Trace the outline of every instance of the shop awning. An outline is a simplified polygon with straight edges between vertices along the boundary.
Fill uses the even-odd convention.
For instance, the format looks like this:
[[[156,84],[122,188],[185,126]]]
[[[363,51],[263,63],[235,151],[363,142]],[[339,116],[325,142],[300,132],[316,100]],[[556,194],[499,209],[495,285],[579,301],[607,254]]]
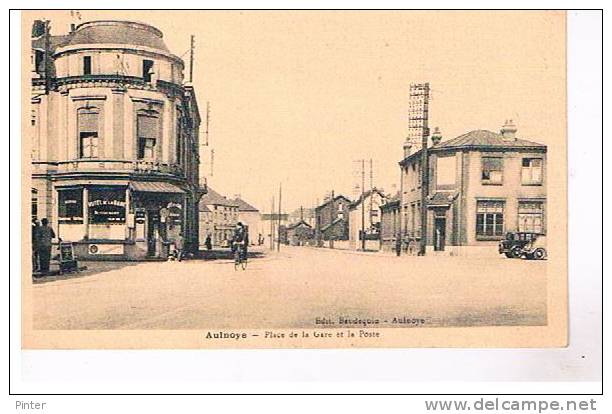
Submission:
[[[184,191],[175,185],[170,183],[162,182],[130,182],[130,188],[134,191],[138,192],[161,193],[184,193]]]

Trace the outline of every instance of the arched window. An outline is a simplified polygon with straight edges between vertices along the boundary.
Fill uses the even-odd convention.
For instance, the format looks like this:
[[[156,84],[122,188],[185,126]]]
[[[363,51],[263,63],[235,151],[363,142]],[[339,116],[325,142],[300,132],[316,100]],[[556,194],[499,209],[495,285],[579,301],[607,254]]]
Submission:
[[[98,158],[98,149],[99,139],[98,132],[99,110],[94,107],[80,108],[77,113],[78,123],[79,155],[80,158]]]
[[[159,119],[154,111],[151,111],[146,114],[138,114],[137,119],[138,159],[149,160],[155,160],[156,147],[158,142],[159,126]]]

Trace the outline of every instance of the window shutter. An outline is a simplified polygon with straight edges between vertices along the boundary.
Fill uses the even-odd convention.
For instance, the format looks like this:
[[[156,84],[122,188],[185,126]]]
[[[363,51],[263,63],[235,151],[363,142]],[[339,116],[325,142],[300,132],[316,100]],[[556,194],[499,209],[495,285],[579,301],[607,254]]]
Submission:
[[[99,116],[98,112],[87,110],[80,110],[78,114],[78,124],[79,132],[98,132],[98,116]]]
[[[142,115],[138,115],[137,120],[137,131],[138,137],[143,138],[157,138],[158,134],[158,121],[157,123],[158,118],[149,116]]]

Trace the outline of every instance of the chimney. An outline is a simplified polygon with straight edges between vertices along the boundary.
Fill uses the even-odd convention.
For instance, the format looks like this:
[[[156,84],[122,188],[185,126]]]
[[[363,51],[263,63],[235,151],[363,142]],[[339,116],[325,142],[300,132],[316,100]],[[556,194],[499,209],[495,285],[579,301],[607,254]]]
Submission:
[[[33,38],[37,38],[44,35],[45,33],[45,22],[42,20],[36,20],[33,22],[32,29],[32,33],[31,37]]]
[[[76,29],[76,25],[75,23],[71,23],[70,26],[70,33],[74,32]]]
[[[503,126],[500,131],[501,134],[504,141],[516,141],[516,136],[517,128],[514,124],[512,120],[506,120],[505,124]]]
[[[442,139],[442,136],[438,127],[435,127],[432,135],[431,138],[433,146],[435,146],[439,144]]]
[[[409,156],[410,154],[411,156],[412,148],[412,143],[408,140],[406,140],[403,146],[404,154],[404,158]]]

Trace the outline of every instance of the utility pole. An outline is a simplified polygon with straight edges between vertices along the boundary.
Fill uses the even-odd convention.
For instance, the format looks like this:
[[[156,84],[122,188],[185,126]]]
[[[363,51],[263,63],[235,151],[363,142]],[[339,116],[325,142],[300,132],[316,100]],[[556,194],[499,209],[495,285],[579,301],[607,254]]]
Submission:
[[[281,211],[282,191],[282,183],[280,183],[279,186],[279,191],[278,212],[278,234],[277,247],[277,251],[280,252],[281,236]]]
[[[334,249],[334,241],[333,226],[331,225],[335,220],[337,213],[335,201],[335,194],[334,190],[332,190],[331,195],[331,199],[330,220],[330,227],[332,231],[330,233],[329,241],[330,249]]]
[[[272,196],[271,208],[270,212],[270,250],[274,250],[274,219],[275,203],[274,196]]]
[[[214,149],[211,149],[210,154],[210,176],[213,177],[214,169]]]
[[[189,82],[192,83],[193,81],[193,73],[194,61],[195,41],[195,36],[191,34],[190,45],[190,57],[189,78]]]
[[[421,227],[420,250],[418,254],[422,256],[426,254],[427,236],[427,201],[429,186],[428,146],[428,138],[429,134],[428,121],[429,84],[430,83],[425,83],[423,87],[422,97],[423,99],[422,139],[421,152]]]
[[[206,123],[205,138],[206,136],[205,146],[208,146],[209,144],[209,134],[210,114],[210,103],[211,102],[207,101],[206,106],[206,117],[205,119]]]
[[[361,160],[362,173],[362,177],[361,208],[361,232],[360,236],[361,240],[361,250],[365,252],[365,190],[364,192],[365,184],[365,159]]]
[[[373,181],[373,161],[370,157],[369,163],[370,169],[370,188],[369,209],[369,215],[368,213],[370,227],[372,228],[373,224],[373,218],[372,213],[373,215],[373,192],[374,188]]]

